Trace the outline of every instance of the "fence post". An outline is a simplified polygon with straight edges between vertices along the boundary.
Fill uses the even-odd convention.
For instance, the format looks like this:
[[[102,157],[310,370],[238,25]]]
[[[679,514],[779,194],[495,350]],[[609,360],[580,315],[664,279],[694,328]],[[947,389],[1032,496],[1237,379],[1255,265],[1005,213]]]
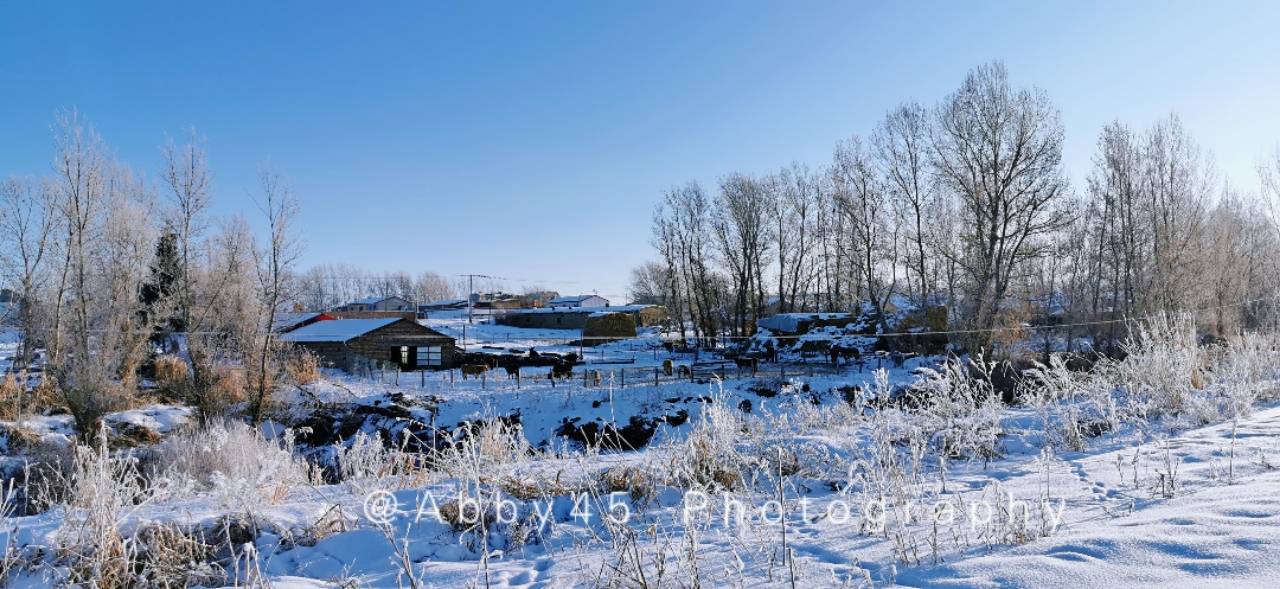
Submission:
[[[621,388],[625,388],[626,384],[625,377],[626,372],[626,368],[624,367],[619,370],[620,376]]]
[[[656,366],[654,369],[654,386],[657,387],[659,386],[659,370]]]
[[[425,388],[425,377],[426,371],[424,370],[420,370],[420,377],[421,379],[420,388]]]

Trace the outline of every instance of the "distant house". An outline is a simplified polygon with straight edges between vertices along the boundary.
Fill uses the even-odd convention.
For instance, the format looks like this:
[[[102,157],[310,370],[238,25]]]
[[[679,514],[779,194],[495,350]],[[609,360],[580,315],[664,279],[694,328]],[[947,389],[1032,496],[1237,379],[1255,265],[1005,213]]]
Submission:
[[[379,297],[375,296],[365,298],[337,307],[336,311],[362,312],[373,311],[408,312],[416,312],[416,307],[413,302],[399,297]]]
[[[548,306],[548,302],[559,297],[559,293],[554,291],[534,291],[525,293],[520,296],[523,307],[532,308],[540,308]]]
[[[552,308],[557,307],[584,308],[595,307],[609,307],[609,301],[603,297],[592,294],[590,295],[562,296],[552,299],[546,303],[546,307]]]
[[[453,338],[408,319],[389,317],[388,318],[338,319],[317,322],[298,328],[283,335],[281,339],[314,353],[324,365],[343,369],[349,372],[356,372],[362,369],[376,369],[383,365],[393,365],[405,371],[451,368],[458,363],[459,355]]]

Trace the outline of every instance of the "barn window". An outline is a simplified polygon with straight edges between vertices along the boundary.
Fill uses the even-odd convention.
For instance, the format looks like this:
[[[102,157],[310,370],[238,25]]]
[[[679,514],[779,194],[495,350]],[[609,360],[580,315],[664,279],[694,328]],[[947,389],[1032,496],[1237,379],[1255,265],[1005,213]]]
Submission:
[[[408,365],[409,361],[409,348],[406,346],[402,346],[400,349],[400,365]]]
[[[417,365],[435,367],[442,366],[442,347],[438,346],[423,346],[417,348]]]

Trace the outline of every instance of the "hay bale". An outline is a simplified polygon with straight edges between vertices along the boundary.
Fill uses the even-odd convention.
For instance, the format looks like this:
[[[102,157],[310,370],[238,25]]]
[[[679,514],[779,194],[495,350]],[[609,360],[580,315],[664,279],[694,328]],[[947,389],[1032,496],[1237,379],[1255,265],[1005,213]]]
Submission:
[[[623,339],[632,338],[637,335],[635,320],[628,313],[602,313],[589,315],[583,329],[584,345],[597,345],[615,339]]]

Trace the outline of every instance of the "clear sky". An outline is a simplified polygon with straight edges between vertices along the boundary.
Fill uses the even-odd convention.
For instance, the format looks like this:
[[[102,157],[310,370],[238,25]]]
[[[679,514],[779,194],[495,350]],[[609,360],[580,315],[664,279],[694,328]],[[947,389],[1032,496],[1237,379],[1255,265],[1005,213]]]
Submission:
[[[933,104],[958,85],[969,68],[992,59],[1004,60],[1015,83],[1042,86],[1063,112],[1068,172],[1078,180],[1087,174],[1099,128],[1116,117],[1140,128],[1175,110],[1237,188],[1255,189],[1255,164],[1280,143],[1280,2],[974,2],[815,3],[801,2],[322,2],[6,2],[0,6],[0,175],[48,173],[51,159],[50,124],[57,108],[76,107],[96,126],[120,159],[155,176],[164,139],[193,125],[206,139],[215,178],[217,213],[255,210],[249,196],[259,164],[269,162],[291,180],[304,206],[300,222],[308,251],[302,263],[347,262],[375,270],[477,272],[514,278],[510,288],[532,285],[622,297],[630,268],[651,256],[649,219],[662,190],[693,179],[709,185],[731,170],[763,174],[794,161],[816,166],[827,162],[837,139],[869,131],[887,109],[907,99]]]

